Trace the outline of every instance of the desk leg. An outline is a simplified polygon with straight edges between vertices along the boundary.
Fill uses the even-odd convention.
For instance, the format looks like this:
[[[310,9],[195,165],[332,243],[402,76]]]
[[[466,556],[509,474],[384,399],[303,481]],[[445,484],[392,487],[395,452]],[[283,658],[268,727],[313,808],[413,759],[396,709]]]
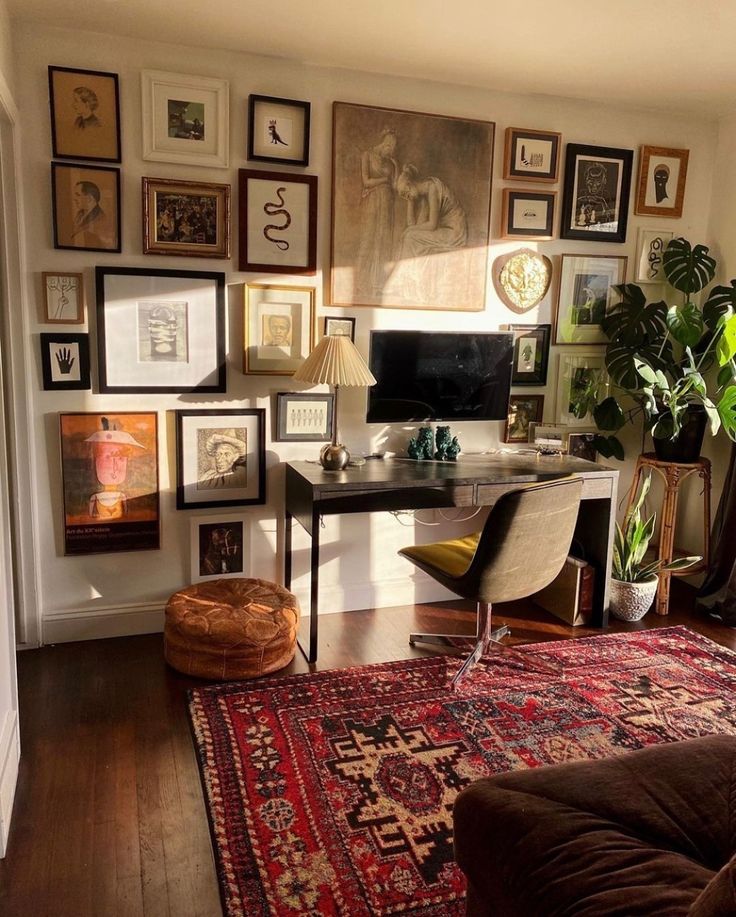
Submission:
[[[320,521],[318,514],[313,514],[312,523],[310,559],[310,597],[309,620],[309,647],[306,651],[301,640],[298,636],[297,642],[302,653],[310,664],[316,662],[318,653],[318,605],[319,583],[319,543]]]
[[[291,590],[292,574],[292,532],[293,516],[287,511],[285,515],[284,546],[284,585],[287,590]]]
[[[596,574],[591,625],[605,628],[608,624],[609,604],[609,582],[610,578],[614,527],[614,511],[616,494],[610,499],[590,499],[581,501],[577,523],[574,537],[581,543],[585,551],[585,559],[595,567]]]

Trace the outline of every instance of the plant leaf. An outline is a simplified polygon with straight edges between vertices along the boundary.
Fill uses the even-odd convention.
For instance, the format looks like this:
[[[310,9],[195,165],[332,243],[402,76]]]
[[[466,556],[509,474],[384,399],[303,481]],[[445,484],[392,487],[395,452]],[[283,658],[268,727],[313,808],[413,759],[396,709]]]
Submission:
[[[637,373],[647,382],[651,385],[656,385],[658,380],[655,370],[647,363],[643,360],[635,356],[634,361]]]
[[[668,281],[674,288],[688,295],[698,292],[714,279],[716,268],[716,261],[708,253],[710,248],[699,243],[693,247],[685,238],[678,238],[670,241],[663,255],[663,268]]]
[[[684,346],[689,347],[695,346],[701,338],[704,330],[703,316],[694,302],[688,301],[680,306],[672,306],[668,311],[666,320],[668,329],[673,338]]]
[[[736,366],[733,360],[731,360],[721,368],[718,374],[717,381],[719,388],[727,385],[731,382],[736,381]]]
[[[623,446],[618,438],[614,436],[601,436],[597,435],[593,441],[593,445],[598,453],[606,458],[614,458],[623,462],[625,454]]]
[[[667,304],[662,301],[647,304],[645,294],[637,284],[621,284],[613,287],[622,296],[621,301],[611,307],[601,322],[603,330],[609,339],[633,347],[644,344],[648,341],[661,341],[666,331],[666,322]]]
[[[662,564],[660,569],[663,571],[672,571],[683,570],[695,565],[702,560],[702,556],[688,556],[674,559],[666,564]]]
[[[594,408],[593,415],[597,426],[599,430],[616,432],[624,426],[626,422],[626,417],[623,410],[614,396],[608,396]]]
[[[711,330],[715,330],[721,317],[730,318],[736,311],[736,279],[732,279],[729,286],[719,285],[711,289],[703,306],[703,317],[706,324]]]
[[[731,440],[736,441],[736,384],[730,384],[724,391],[718,402],[717,407],[724,430]]]
[[[719,365],[724,366],[736,356],[736,316],[732,316],[723,323],[721,334],[716,345],[716,351],[718,358]]]
[[[662,339],[666,332],[664,324],[656,340],[651,341],[646,340],[642,343],[634,347],[617,340],[611,342],[606,349],[606,366],[611,378],[615,383],[623,388],[636,391],[641,387],[641,380],[636,370],[635,359],[641,359],[656,370],[665,371],[672,368],[674,361],[671,342],[668,338],[662,346]]]

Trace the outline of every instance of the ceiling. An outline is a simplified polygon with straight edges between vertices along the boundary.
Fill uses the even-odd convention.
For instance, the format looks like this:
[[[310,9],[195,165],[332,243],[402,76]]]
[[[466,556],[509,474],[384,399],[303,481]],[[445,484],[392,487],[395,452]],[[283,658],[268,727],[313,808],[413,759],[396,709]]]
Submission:
[[[6,0],[11,17],[63,27],[84,25],[85,30],[283,57],[313,64],[437,80],[515,92],[546,94],[718,117],[736,110],[736,5],[723,0],[675,0],[655,4],[634,0],[526,0],[522,3],[494,0],[285,0],[93,0]]]

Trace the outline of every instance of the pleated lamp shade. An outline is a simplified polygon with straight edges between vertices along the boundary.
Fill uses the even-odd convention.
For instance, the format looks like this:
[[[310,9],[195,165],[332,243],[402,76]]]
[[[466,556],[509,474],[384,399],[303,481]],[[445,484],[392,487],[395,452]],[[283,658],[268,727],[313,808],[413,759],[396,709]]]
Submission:
[[[340,335],[325,335],[293,376],[294,380],[316,384],[324,383],[336,386],[372,386],[377,382],[357,349],[348,336]]]

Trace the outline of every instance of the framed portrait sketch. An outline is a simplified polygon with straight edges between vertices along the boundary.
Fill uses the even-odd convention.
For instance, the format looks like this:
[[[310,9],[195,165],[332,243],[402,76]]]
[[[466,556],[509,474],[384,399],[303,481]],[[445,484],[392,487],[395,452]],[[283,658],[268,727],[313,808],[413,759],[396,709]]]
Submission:
[[[337,102],[333,104],[333,169],[330,304],[460,311],[482,311],[485,307],[486,276],[490,235],[491,185],[495,124],[484,121]]]
[[[627,258],[622,256],[591,256],[562,254],[560,268],[554,342],[558,344],[604,344],[609,341],[602,329],[602,321],[610,308],[619,297],[613,286],[625,282]]]
[[[509,409],[504,431],[504,443],[529,443],[530,423],[541,423],[543,415],[544,395],[511,395],[509,399]]]
[[[44,390],[90,390],[90,365],[89,336],[84,333],[40,333],[43,382]]]
[[[545,385],[547,380],[551,328],[549,324],[532,325],[512,324],[507,327],[514,333],[514,346],[512,376],[512,385],[535,386]]]
[[[504,179],[532,182],[557,182],[559,173],[559,156],[561,140],[561,134],[556,132],[533,130],[509,127],[505,133]]]
[[[315,290],[310,287],[284,286],[260,284],[247,284],[245,289],[244,352],[243,372],[247,374],[265,374],[292,375],[310,353],[314,343],[315,317],[314,312]]]
[[[42,277],[44,296],[44,322],[48,324],[83,324],[85,303],[83,273],[42,272]]]
[[[554,224],[557,192],[527,191],[505,188],[503,192],[503,202],[501,226],[501,237],[509,239],[550,240],[554,238]]]
[[[230,258],[230,185],[143,177],[142,182],[143,208],[143,254],[163,254],[218,258]]]
[[[635,214],[680,218],[682,215],[689,154],[689,150],[665,148],[652,146],[642,146],[640,152]]]
[[[225,350],[225,273],[152,269],[96,267],[99,389],[104,393],[149,393],[224,392],[226,388]]]
[[[290,441],[295,442],[326,441],[332,439],[333,406],[334,394],[292,393],[277,393],[276,440],[285,442]]]
[[[189,409],[176,411],[177,469],[177,509],[239,505],[261,504],[265,502],[265,409]]]
[[[640,228],[638,238],[635,283],[659,283],[667,281],[664,271],[664,253],[674,234],[670,230],[665,232]]]
[[[251,94],[249,98],[248,117],[248,159],[253,161],[274,162],[306,167],[309,161],[310,115],[311,106],[309,102],[277,98]]]
[[[316,271],[317,194],[318,182],[317,176],[240,169],[239,174],[239,270],[313,275]]]
[[[60,163],[51,163],[54,248],[94,251],[121,252],[120,171],[116,168],[95,166],[83,166]]]
[[[607,378],[605,368],[605,355],[603,350],[594,351],[561,351],[559,355],[557,385],[555,423],[578,427],[582,426],[596,427],[592,414],[592,407],[606,396]]]
[[[349,337],[354,344],[355,338],[356,319],[353,317],[325,317],[323,325],[323,335],[339,335]]]
[[[229,85],[226,80],[149,70],[141,72],[142,86],[142,120],[143,158],[147,160],[224,168],[229,165]]]
[[[633,154],[632,150],[573,144],[567,144],[560,238],[600,242],[625,242],[628,214]]]
[[[159,549],[158,435],[156,412],[100,413],[60,413],[61,453],[64,502],[64,554],[72,555]]]
[[[249,576],[249,551],[250,547],[249,532],[250,521],[246,515],[195,515],[190,520],[190,536],[191,548],[190,581],[193,583],[216,579]]]
[[[114,73],[49,66],[48,73],[53,158],[60,159],[89,160],[120,163],[121,159],[121,148],[118,75]]]

